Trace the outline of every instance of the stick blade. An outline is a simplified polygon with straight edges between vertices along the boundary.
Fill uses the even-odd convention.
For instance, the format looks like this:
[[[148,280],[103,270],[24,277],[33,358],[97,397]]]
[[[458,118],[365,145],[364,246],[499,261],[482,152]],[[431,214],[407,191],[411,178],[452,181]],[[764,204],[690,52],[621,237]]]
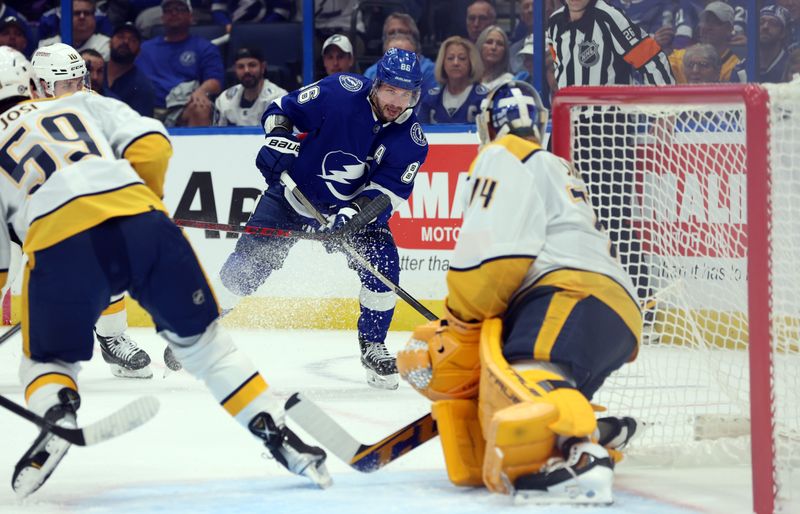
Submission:
[[[158,399],[152,396],[145,396],[130,403],[114,413],[96,422],[82,428],[85,444],[87,446],[99,443],[126,433],[146,423],[158,413],[160,406]]]
[[[363,444],[358,441],[318,406],[300,393],[294,393],[285,404],[286,411],[290,418],[324,447],[354,469],[361,472],[374,472],[438,435],[436,423],[429,413],[373,444]]]
[[[294,393],[286,402],[286,412],[293,421],[306,432],[332,453],[345,462],[349,463],[359,452],[362,445],[348,433],[315,403],[309,400],[300,393]]]

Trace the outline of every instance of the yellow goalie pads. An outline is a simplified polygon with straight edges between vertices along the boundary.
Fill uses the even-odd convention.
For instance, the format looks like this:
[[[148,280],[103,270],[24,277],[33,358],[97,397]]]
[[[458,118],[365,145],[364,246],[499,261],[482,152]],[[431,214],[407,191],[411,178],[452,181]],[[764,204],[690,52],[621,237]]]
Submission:
[[[503,476],[512,482],[521,475],[538,471],[554,451],[557,436],[589,437],[597,427],[593,409],[589,401],[558,374],[542,369],[515,370],[504,358],[502,352],[502,320],[494,318],[484,322],[481,333],[480,344],[481,374],[479,396],[479,417],[486,444],[483,466],[483,481],[487,488],[495,492],[508,493]]]

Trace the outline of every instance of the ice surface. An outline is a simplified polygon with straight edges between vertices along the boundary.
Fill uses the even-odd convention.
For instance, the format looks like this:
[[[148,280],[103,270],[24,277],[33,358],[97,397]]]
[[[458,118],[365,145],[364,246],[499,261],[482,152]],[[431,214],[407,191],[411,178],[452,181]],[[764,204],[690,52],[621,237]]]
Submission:
[[[703,469],[656,469],[619,465],[616,479],[615,506],[604,508],[513,506],[507,497],[490,494],[482,489],[457,488],[448,482],[437,438],[373,474],[360,474],[330,456],[328,465],[335,485],[326,491],[317,490],[303,478],[291,476],[273,460],[263,459],[264,448],[217,405],[205,388],[183,371],[163,377],[163,341],[150,329],[131,329],[130,334],[151,354],[155,376],[152,380],[114,379],[97,351],[94,360],[85,364],[78,382],[83,401],[78,420],[83,424],[99,419],[140,395],[154,394],[163,406],[155,419],[133,432],[94,447],[73,447],[44,487],[23,503],[16,500],[10,485],[13,466],[38,432],[35,426],[7,411],[0,411],[0,514],[104,513],[229,513],[299,514],[480,513],[561,512],[601,513],[751,512],[749,468]],[[300,390],[318,403],[363,442],[374,442],[428,411],[428,402],[403,383],[398,391],[382,391],[367,387],[359,362],[357,337],[354,331],[279,331],[231,330],[235,341],[255,362],[274,391],[283,397]],[[22,340],[17,336],[0,347],[0,393],[15,401],[24,402],[16,375]],[[388,344],[391,351],[401,348],[409,334],[392,332]]]

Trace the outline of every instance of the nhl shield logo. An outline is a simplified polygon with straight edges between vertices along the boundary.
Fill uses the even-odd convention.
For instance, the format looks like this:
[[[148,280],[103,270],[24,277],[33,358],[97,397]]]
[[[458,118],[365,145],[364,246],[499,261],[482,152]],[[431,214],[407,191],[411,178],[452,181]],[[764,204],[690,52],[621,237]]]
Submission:
[[[600,58],[599,51],[599,44],[593,41],[584,41],[578,45],[578,53],[579,63],[584,67],[589,67],[598,63]]]

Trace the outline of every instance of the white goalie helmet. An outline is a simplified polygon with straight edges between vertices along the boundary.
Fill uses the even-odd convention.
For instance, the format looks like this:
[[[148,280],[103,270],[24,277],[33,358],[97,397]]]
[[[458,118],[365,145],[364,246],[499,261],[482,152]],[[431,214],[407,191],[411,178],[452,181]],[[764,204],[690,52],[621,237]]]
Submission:
[[[38,95],[49,97],[55,96],[55,87],[57,82],[70,79],[81,78],[83,88],[88,87],[88,74],[85,62],[76,49],[64,43],[56,43],[54,44],[38,48],[31,59],[35,84]]]
[[[479,112],[476,118],[476,123],[481,147],[506,134],[514,134],[522,137],[533,136],[541,143],[544,134],[548,118],[548,111],[544,106],[538,93],[531,85],[523,81],[513,80],[502,84],[493,89],[481,103]]]
[[[6,46],[0,46],[0,100],[4,100],[8,98],[19,97],[30,98],[31,64],[21,53],[16,50]]]

